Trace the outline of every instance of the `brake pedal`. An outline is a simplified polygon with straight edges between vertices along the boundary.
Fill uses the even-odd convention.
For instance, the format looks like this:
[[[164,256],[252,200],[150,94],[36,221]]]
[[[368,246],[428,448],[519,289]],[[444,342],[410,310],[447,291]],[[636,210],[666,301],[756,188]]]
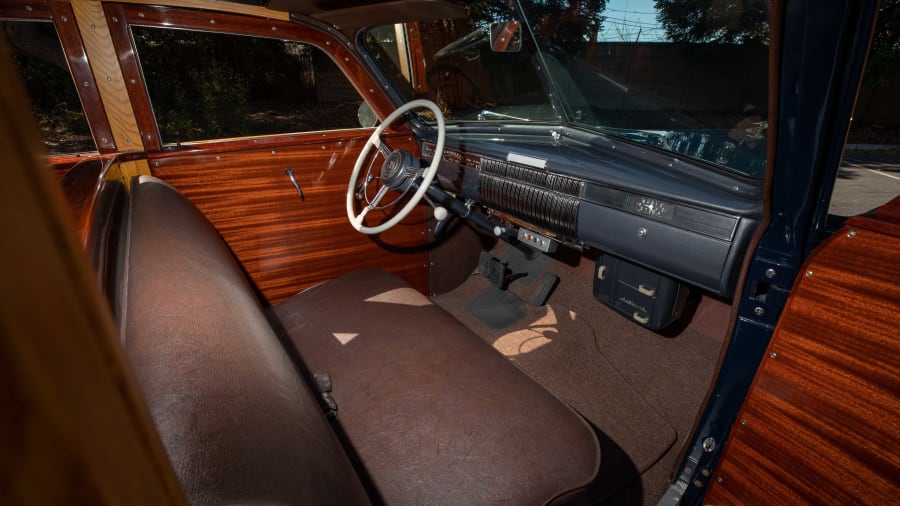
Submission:
[[[481,275],[489,280],[492,284],[505,291],[508,278],[511,272],[507,265],[491,255],[488,252],[482,251],[479,260],[479,265],[478,270]]]

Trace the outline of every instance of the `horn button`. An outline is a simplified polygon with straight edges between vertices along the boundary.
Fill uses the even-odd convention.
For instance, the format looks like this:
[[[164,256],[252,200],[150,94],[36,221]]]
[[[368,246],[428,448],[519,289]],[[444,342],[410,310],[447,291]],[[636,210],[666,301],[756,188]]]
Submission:
[[[384,162],[381,168],[380,175],[383,183],[397,191],[404,192],[409,189],[419,172],[419,165],[418,160],[407,151],[398,149],[392,152]]]

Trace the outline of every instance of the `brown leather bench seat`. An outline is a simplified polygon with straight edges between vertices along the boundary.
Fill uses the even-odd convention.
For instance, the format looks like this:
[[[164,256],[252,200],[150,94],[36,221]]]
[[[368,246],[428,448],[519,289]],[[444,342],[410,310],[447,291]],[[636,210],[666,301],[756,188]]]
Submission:
[[[120,278],[124,281],[115,305],[123,343],[173,466],[191,503],[364,504],[368,502],[398,504],[542,504],[572,500],[594,480],[599,466],[599,446],[593,430],[576,413],[520,371],[460,323],[396,277],[379,271],[359,271],[311,288],[270,309],[268,318],[226,245],[202,214],[172,187],[156,178],[141,176],[134,180],[122,231]],[[310,374],[329,374],[339,415],[329,422],[311,385]]]

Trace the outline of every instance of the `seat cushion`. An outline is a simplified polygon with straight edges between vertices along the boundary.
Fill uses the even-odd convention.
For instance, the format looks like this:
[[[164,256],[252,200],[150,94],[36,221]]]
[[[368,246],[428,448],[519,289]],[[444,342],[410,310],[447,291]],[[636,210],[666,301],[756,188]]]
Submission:
[[[318,403],[271,328],[255,296],[224,242],[202,214],[173,188],[154,178],[143,176],[134,180],[126,232],[127,268],[124,274],[120,317],[125,350],[170,459],[190,504],[368,504],[368,497],[354,469]]]
[[[592,482],[599,468],[599,446],[595,433],[579,415],[530,378],[462,324],[393,275],[378,271],[358,271],[309,289],[273,307],[271,320],[293,343],[311,373],[327,373],[331,376],[339,423],[382,498],[388,504],[542,504],[568,498]]]

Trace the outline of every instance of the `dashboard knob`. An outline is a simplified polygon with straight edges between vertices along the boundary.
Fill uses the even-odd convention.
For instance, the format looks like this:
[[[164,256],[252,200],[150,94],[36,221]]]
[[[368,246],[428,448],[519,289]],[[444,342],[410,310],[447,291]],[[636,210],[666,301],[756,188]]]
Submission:
[[[434,217],[437,221],[441,221],[445,220],[448,216],[448,211],[442,206],[438,206],[434,208]]]
[[[500,236],[503,234],[504,230],[501,226],[495,226],[493,229],[493,231],[494,235],[499,237]]]

